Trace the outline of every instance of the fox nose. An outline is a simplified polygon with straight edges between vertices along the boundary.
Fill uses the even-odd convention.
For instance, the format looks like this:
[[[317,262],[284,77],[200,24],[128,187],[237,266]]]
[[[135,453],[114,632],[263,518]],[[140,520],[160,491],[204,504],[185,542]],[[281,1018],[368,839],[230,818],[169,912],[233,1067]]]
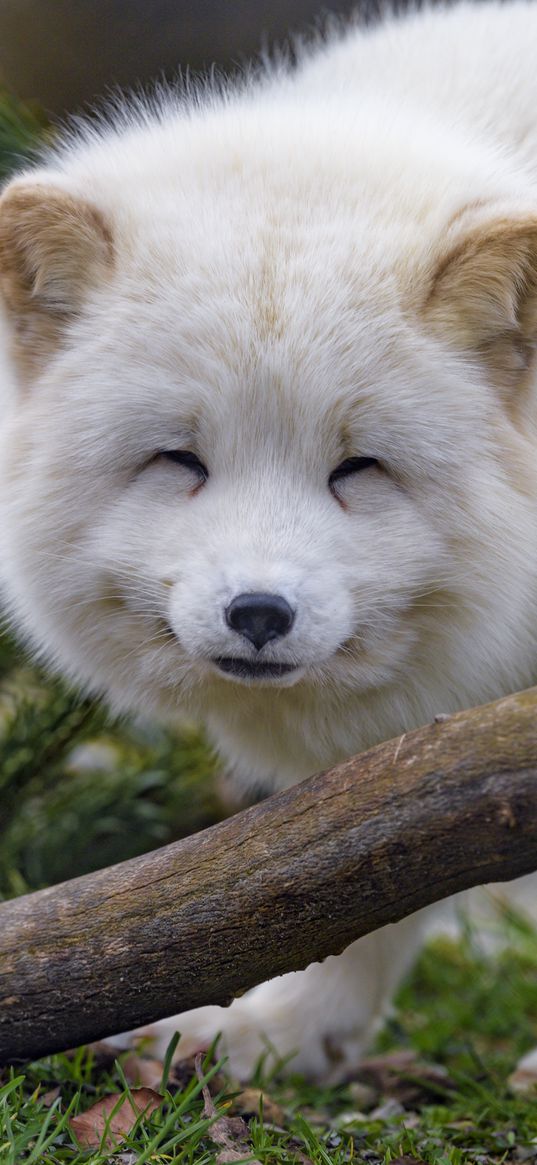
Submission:
[[[234,598],[225,611],[225,615],[228,626],[250,641],[258,651],[269,641],[282,637],[290,631],[294,618],[294,612],[286,600],[278,594],[252,592],[240,594]]]

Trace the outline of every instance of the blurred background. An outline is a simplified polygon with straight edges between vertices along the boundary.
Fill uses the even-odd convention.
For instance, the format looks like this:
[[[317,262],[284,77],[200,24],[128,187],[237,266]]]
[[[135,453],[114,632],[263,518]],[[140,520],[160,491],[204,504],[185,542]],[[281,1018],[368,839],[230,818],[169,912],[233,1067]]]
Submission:
[[[272,0],[268,3],[245,0],[150,0],[48,0],[0,0],[0,77],[5,85],[24,98],[37,101],[48,113],[61,114],[101,96],[111,86],[132,87],[162,75],[172,80],[179,66],[196,70],[208,68],[215,62],[229,70],[264,47],[283,42],[290,31],[302,31],[323,20],[327,12],[345,14],[358,7],[365,16],[375,16],[379,0],[364,0],[357,5],[348,0],[334,0],[328,5],[320,0]]]

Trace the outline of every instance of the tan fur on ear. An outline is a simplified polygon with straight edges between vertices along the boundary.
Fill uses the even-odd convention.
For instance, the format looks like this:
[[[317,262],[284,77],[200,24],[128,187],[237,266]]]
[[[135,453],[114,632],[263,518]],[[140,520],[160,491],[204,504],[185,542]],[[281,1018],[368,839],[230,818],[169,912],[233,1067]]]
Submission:
[[[55,346],[65,325],[79,310],[89,289],[110,270],[114,258],[111,232],[102,214],[87,202],[52,186],[35,184],[21,180],[11,184],[0,200],[0,290],[14,326],[17,355],[26,364],[32,365]]]
[[[470,227],[458,231],[458,235],[441,257],[433,274],[424,308],[425,319],[447,340],[452,340],[463,350],[474,353],[484,360],[493,383],[512,394],[513,387],[526,381],[529,370],[533,368],[537,343],[537,215],[529,217],[485,217],[472,227],[470,214]]]

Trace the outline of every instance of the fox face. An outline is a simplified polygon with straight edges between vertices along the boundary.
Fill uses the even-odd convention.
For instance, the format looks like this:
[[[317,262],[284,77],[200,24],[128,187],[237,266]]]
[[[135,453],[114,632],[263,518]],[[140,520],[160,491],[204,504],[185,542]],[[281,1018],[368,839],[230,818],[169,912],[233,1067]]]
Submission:
[[[0,201],[0,259],[11,370],[1,453],[4,592],[13,617],[35,646],[78,681],[107,696],[116,707],[173,715],[178,710],[247,721],[254,709],[345,708],[386,692],[397,717],[420,722],[440,700],[444,710],[526,683],[535,659],[536,485],[531,428],[520,421],[530,408],[537,222],[519,203],[461,206],[441,232],[426,219],[400,233],[356,196],[330,215],[334,189],[290,201],[278,180],[241,185],[233,168],[202,180],[179,175],[173,199],[169,182],[135,192],[117,175],[88,199],[80,175],[65,168],[16,178]],[[373,717],[372,738],[390,733]]]

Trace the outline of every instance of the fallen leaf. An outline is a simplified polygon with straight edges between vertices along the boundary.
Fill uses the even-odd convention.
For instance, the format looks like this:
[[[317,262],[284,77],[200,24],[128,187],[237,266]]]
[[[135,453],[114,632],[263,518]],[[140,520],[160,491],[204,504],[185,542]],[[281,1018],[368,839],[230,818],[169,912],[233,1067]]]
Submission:
[[[395,1100],[404,1105],[413,1107],[430,1099],[444,1095],[456,1087],[443,1066],[421,1061],[412,1050],[403,1050],[366,1059],[361,1062],[354,1075],[359,1080],[375,1089],[379,1096]]]
[[[280,1106],[266,1093],[260,1089],[249,1087],[243,1090],[233,1098],[232,1105],[233,1110],[246,1117],[259,1116],[260,1106],[263,1113],[264,1120],[279,1126],[284,1126],[285,1116]]]
[[[290,1147],[292,1147],[293,1155],[302,1165],[314,1165],[313,1160],[304,1153],[300,1147],[301,1143],[295,1137],[291,1137],[289,1143]]]
[[[103,1041],[99,1041],[88,1045],[94,1057],[94,1067],[99,1070],[110,1069],[116,1060],[120,1059],[127,1082],[135,1087],[144,1086],[158,1090],[162,1082],[163,1063],[156,1059],[137,1054],[134,1050],[125,1051]],[[193,1065],[190,1075],[194,1075]]]
[[[105,1096],[84,1113],[71,1118],[69,1124],[81,1146],[85,1148],[97,1148],[103,1144],[106,1149],[114,1148],[121,1143],[130,1132],[141,1114],[147,1116],[162,1104],[162,1097],[150,1088],[133,1089],[130,1094],[122,1094],[118,1093]]]
[[[219,1117],[207,1084],[203,1083],[202,1092],[204,1103],[204,1115],[208,1118],[216,1118],[208,1131],[208,1135],[213,1142],[221,1147],[215,1158],[216,1165],[228,1165],[249,1158],[250,1165],[260,1165],[259,1161],[250,1157],[249,1149],[250,1147],[248,1127],[241,1116]],[[199,1082],[203,1081],[202,1054],[195,1056],[195,1069]]]
[[[50,1107],[59,1096],[60,1094],[60,1088],[61,1087],[57,1086],[43,1093],[40,1099],[44,1107]]]
[[[124,1074],[128,1084],[137,1087],[143,1086],[158,1091],[162,1082],[163,1064],[160,1060],[138,1056],[135,1052],[130,1052],[121,1062]]]
[[[391,1165],[426,1165],[422,1160],[409,1155],[404,1155],[400,1156],[391,1158]]]
[[[175,1087],[182,1091],[187,1087],[191,1080],[196,1074],[195,1056],[191,1056],[176,1061],[172,1064],[168,1083],[168,1087],[172,1089]],[[213,1075],[210,1080],[208,1086],[210,1092],[214,1095],[225,1090],[227,1082],[222,1073],[218,1072]]]
[[[114,1062],[121,1054],[121,1049],[114,1046],[103,1041],[97,1041],[88,1045],[88,1051],[91,1051],[93,1058],[93,1065],[97,1070],[107,1069],[113,1066]],[[77,1054],[78,1049],[73,1049],[72,1052],[67,1053],[70,1057]]]
[[[508,1084],[511,1091],[515,1093],[528,1094],[536,1093],[537,1087],[537,1056],[534,1049],[534,1051],[520,1060],[515,1070],[508,1078]]]

